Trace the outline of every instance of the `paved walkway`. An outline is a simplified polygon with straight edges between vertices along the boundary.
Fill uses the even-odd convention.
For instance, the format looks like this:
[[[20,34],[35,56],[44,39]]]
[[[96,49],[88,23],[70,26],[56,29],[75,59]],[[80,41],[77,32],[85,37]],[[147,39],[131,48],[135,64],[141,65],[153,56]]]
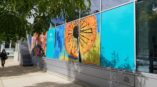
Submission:
[[[17,66],[19,65],[12,60],[14,59],[8,59],[6,62],[6,66],[3,70],[0,66],[0,87],[88,87],[85,85],[83,86],[83,85],[76,83],[75,84],[72,80],[68,80],[67,78],[60,76],[56,74],[50,73],[52,74],[45,72],[43,72],[39,70],[34,67],[27,67]]]

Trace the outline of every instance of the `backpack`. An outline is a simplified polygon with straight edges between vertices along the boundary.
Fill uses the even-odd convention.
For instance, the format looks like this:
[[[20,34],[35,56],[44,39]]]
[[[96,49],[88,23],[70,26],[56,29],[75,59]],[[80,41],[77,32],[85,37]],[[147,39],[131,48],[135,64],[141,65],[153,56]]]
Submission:
[[[42,49],[40,45],[38,45],[34,48],[34,52],[35,56],[43,56],[43,54]]]

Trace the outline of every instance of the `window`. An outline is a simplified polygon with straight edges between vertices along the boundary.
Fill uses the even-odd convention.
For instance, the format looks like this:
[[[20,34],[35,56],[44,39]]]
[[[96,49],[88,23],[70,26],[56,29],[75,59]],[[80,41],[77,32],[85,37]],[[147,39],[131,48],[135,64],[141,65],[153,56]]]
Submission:
[[[138,0],[138,2],[136,4],[136,14],[137,18],[136,22],[137,26],[137,39],[136,37],[137,45],[137,70],[142,72],[157,73],[157,14],[156,5],[157,1],[155,0]],[[142,1],[144,2],[141,2]]]

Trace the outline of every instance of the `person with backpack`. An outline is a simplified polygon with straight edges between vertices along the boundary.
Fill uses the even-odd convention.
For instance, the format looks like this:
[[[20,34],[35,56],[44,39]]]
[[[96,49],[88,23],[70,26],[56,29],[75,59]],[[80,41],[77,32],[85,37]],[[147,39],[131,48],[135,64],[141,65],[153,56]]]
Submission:
[[[42,62],[42,58],[44,54],[44,52],[41,45],[42,45],[41,40],[40,42],[39,38],[37,38],[36,43],[36,44],[32,50],[33,58],[33,64],[39,68],[41,68],[42,64],[43,60]]]
[[[4,48],[0,54],[1,60],[1,64],[4,69],[5,61],[8,57],[6,52]]]

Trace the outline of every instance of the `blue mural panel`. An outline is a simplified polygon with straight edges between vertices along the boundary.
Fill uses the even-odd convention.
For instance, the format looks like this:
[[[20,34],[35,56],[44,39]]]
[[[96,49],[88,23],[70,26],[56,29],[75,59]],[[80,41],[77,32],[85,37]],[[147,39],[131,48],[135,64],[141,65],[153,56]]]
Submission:
[[[133,71],[135,70],[134,61],[135,57],[134,59],[134,5],[135,4],[131,3],[111,10],[106,11],[102,13],[102,21],[101,38],[101,56],[100,54],[101,60],[101,66],[107,67],[111,67],[113,68],[129,70],[129,71]]]
[[[48,58],[59,59],[64,57],[64,25],[60,25],[62,26],[56,26],[58,27],[49,30],[47,36],[47,48],[46,55]]]
[[[65,52],[64,43],[64,25],[59,25],[61,26],[57,26],[55,32],[55,37],[54,50],[54,58],[61,59],[61,60],[64,59],[64,50]]]
[[[51,59],[55,57],[53,57],[54,55],[54,49],[55,35],[55,28],[50,28],[48,32],[47,33],[47,39],[46,44],[47,42],[46,47],[46,58],[50,58]]]

